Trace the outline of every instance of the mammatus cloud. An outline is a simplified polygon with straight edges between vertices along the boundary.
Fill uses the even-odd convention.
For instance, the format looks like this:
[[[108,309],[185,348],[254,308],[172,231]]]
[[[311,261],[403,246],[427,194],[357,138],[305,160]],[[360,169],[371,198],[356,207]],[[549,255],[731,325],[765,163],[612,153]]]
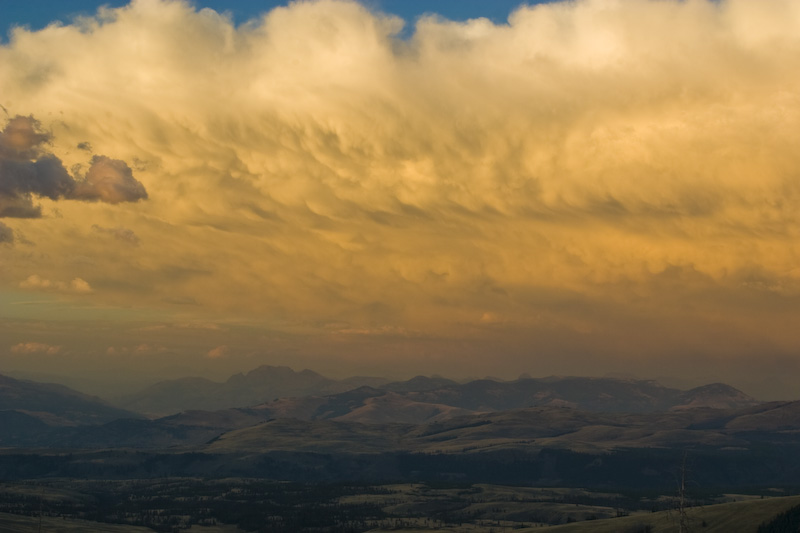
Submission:
[[[51,140],[51,135],[42,131],[40,123],[31,116],[17,116],[10,119],[0,134],[0,217],[19,218],[38,218],[42,216],[41,206],[34,204],[34,198],[71,199],[86,201],[100,201],[109,203],[132,202],[147,198],[147,194],[142,184],[134,178],[132,172],[125,162],[102,156],[93,156],[86,175],[77,180],[65,169],[61,159],[45,151],[45,147]],[[12,240],[6,236],[5,242]]]
[[[11,347],[11,352],[18,354],[36,354],[57,355],[61,350],[61,346],[55,346],[43,343],[33,342],[28,342],[24,343],[19,343]]]
[[[37,246],[38,255],[12,249],[0,274],[1,283],[15,287],[33,271],[47,279],[88,279],[99,288],[90,298],[110,304],[167,309],[187,320],[249,320],[285,331],[328,335],[336,323],[337,340],[371,357],[390,352],[367,341],[394,342],[398,359],[425,351],[405,349],[415,339],[431,340],[430,353],[460,354],[467,347],[500,353],[624,353],[632,360],[645,354],[701,353],[720,358],[763,352],[796,354],[800,297],[800,188],[798,184],[800,109],[800,4],[794,0],[629,0],[588,0],[519,7],[505,24],[422,17],[407,39],[398,37],[403,21],[350,1],[294,2],[237,28],[226,16],[180,1],[136,0],[126,7],[34,32],[18,29],[0,50],[0,92],[14,113],[30,113],[46,122],[47,134],[30,117],[16,116],[4,131],[3,179],[0,209],[26,217],[55,206],[62,217],[14,221]],[[147,246],[107,248],[107,239],[85,238],[89,227],[99,234],[131,227]],[[98,156],[87,173],[63,171],[84,163],[89,149],[129,161],[135,170]],[[144,198],[145,188],[151,199],[132,210],[112,202]],[[355,335],[375,331],[416,332],[405,335]]]

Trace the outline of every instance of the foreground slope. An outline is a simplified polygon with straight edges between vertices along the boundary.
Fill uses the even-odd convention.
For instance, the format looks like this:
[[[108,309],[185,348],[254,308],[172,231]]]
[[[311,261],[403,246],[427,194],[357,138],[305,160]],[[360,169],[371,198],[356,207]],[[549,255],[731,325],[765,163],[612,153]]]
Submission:
[[[61,533],[152,533],[153,529],[146,527],[112,524],[83,520],[48,517],[42,517],[41,522],[38,517],[19,515],[7,513],[0,513],[0,533],[39,533],[43,531]],[[206,533],[215,533],[210,530]]]
[[[759,526],[800,503],[800,496],[789,496],[719,504],[687,509],[687,516],[691,531],[700,531],[710,533],[756,532]],[[637,514],[633,516],[561,525],[544,528],[536,528],[535,531],[546,531],[556,533],[609,533],[645,531],[644,526],[651,526],[650,533],[678,533],[680,529],[675,511],[669,512]]]
[[[431,528],[424,527],[424,523],[415,523],[413,527],[372,528],[368,533],[409,532],[423,533],[432,532],[461,532],[488,533],[500,531],[570,533],[680,533],[680,528],[677,513],[673,511],[659,511],[657,512],[641,512],[619,518],[591,519],[582,518],[575,522],[561,525],[529,524],[527,528],[523,522],[499,519],[477,524],[437,525]],[[719,504],[690,508],[686,511],[689,531],[701,531],[705,533],[755,533],[760,525],[800,503],[800,496],[787,496]],[[510,507],[509,503],[492,503],[497,508]],[[472,506],[462,510],[463,513],[470,513]],[[413,522],[413,517],[408,517],[407,522]],[[529,506],[535,508],[535,504]]]

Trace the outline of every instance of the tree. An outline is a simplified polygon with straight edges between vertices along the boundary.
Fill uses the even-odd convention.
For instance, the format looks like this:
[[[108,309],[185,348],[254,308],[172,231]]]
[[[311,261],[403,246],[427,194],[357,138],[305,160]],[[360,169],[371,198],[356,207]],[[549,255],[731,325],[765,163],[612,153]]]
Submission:
[[[688,505],[686,497],[687,479],[687,452],[684,452],[682,459],[678,477],[678,487],[677,508],[679,529],[680,533],[689,533],[690,531],[689,518],[687,512]]]

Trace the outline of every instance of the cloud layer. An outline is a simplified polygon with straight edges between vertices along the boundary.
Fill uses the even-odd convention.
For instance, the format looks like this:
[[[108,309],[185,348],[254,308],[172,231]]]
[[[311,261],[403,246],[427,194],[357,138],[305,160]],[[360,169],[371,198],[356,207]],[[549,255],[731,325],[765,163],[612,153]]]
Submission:
[[[34,342],[29,342],[25,343],[18,343],[10,348],[10,352],[17,354],[38,354],[57,355],[61,350],[61,346],[54,346],[42,343]]]
[[[80,278],[75,278],[68,283],[61,281],[52,281],[48,279],[44,279],[35,274],[30,276],[19,284],[20,288],[27,289],[49,291],[54,291],[76,293],[89,293],[93,290],[86,281]]]
[[[795,146],[800,124],[800,5],[793,0],[661,1],[589,0],[520,7],[503,26],[481,19],[458,23],[433,17],[419,19],[409,39],[398,38],[403,21],[347,1],[295,2],[238,28],[222,15],[178,1],[135,0],[129,6],[37,32],[20,29],[0,51],[0,102],[16,114],[2,134],[0,208],[6,216],[35,216],[61,198],[101,201],[89,204],[58,202],[59,219],[17,221],[39,252],[16,250],[0,281],[14,287],[35,271],[46,279],[86,279],[103,303],[171,309],[169,302],[193,302],[197,312],[321,335],[359,347],[363,339],[440,339],[455,358],[461,338],[477,338],[520,354],[566,352],[628,355],[698,353],[714,356],[791,353],[800,347],[796,337],[800,247],[800,153]],[[108,153],[132,164],[95,155],[84,175],[86,148]],[[137,206],[109,205],[150,197]],[[0,226],[0,241],[9,239],[7,226]],[[105,232],[119,241],[96,239]]]

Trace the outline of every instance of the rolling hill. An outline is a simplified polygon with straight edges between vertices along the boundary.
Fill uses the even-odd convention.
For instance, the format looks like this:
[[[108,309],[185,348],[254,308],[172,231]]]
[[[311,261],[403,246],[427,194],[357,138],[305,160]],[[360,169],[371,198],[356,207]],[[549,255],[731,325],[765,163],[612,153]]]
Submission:
[[[73,426],[105,423],[120,418],[139,417],[135,413],[112,406],[99,398],[86,395],[61,385],[23,380],[19,380],[0,374],[0,413],[7,425],[4,427],[21,427],[25,425],[35,424],[34,419],[48,426]]]
[[[159,382],[135,394],[115,399],[115,403],[121,407],[152,416],[164,416],[188,410],[219,410],[228,408],[245,407],[284,397],[298,397],[339,393],[366,385],[382,385],[389,381],[381,378],[354,377],[343,380],[332,380],[308,369],[297,372],[290,368],[264,365],[243,374],[239,373],[232,376],[225,382],[216,382],[203,378],[189,377]]]
[[[380,423],[363,423],[343,417],[321,420],[275,419],[221,434],[207,449],[213,452],[283,450],[303,450],[324,453],[340,450],[371,452],[470,453],[489,450],[521,448],[558,448],[590,453],[603,453],[613,449],[714,447],[744,449],[767,442],[800,443],[800,418],[787,425],[785,417],[800,409],[800,402],[777,404],[755,415],[750,409],[738,410],[700,409],[638,414],[598,413],[558,407],[540,407],[447,418],[422,424]],[[753,418],[759,414],[757,429],[753,429]]]

